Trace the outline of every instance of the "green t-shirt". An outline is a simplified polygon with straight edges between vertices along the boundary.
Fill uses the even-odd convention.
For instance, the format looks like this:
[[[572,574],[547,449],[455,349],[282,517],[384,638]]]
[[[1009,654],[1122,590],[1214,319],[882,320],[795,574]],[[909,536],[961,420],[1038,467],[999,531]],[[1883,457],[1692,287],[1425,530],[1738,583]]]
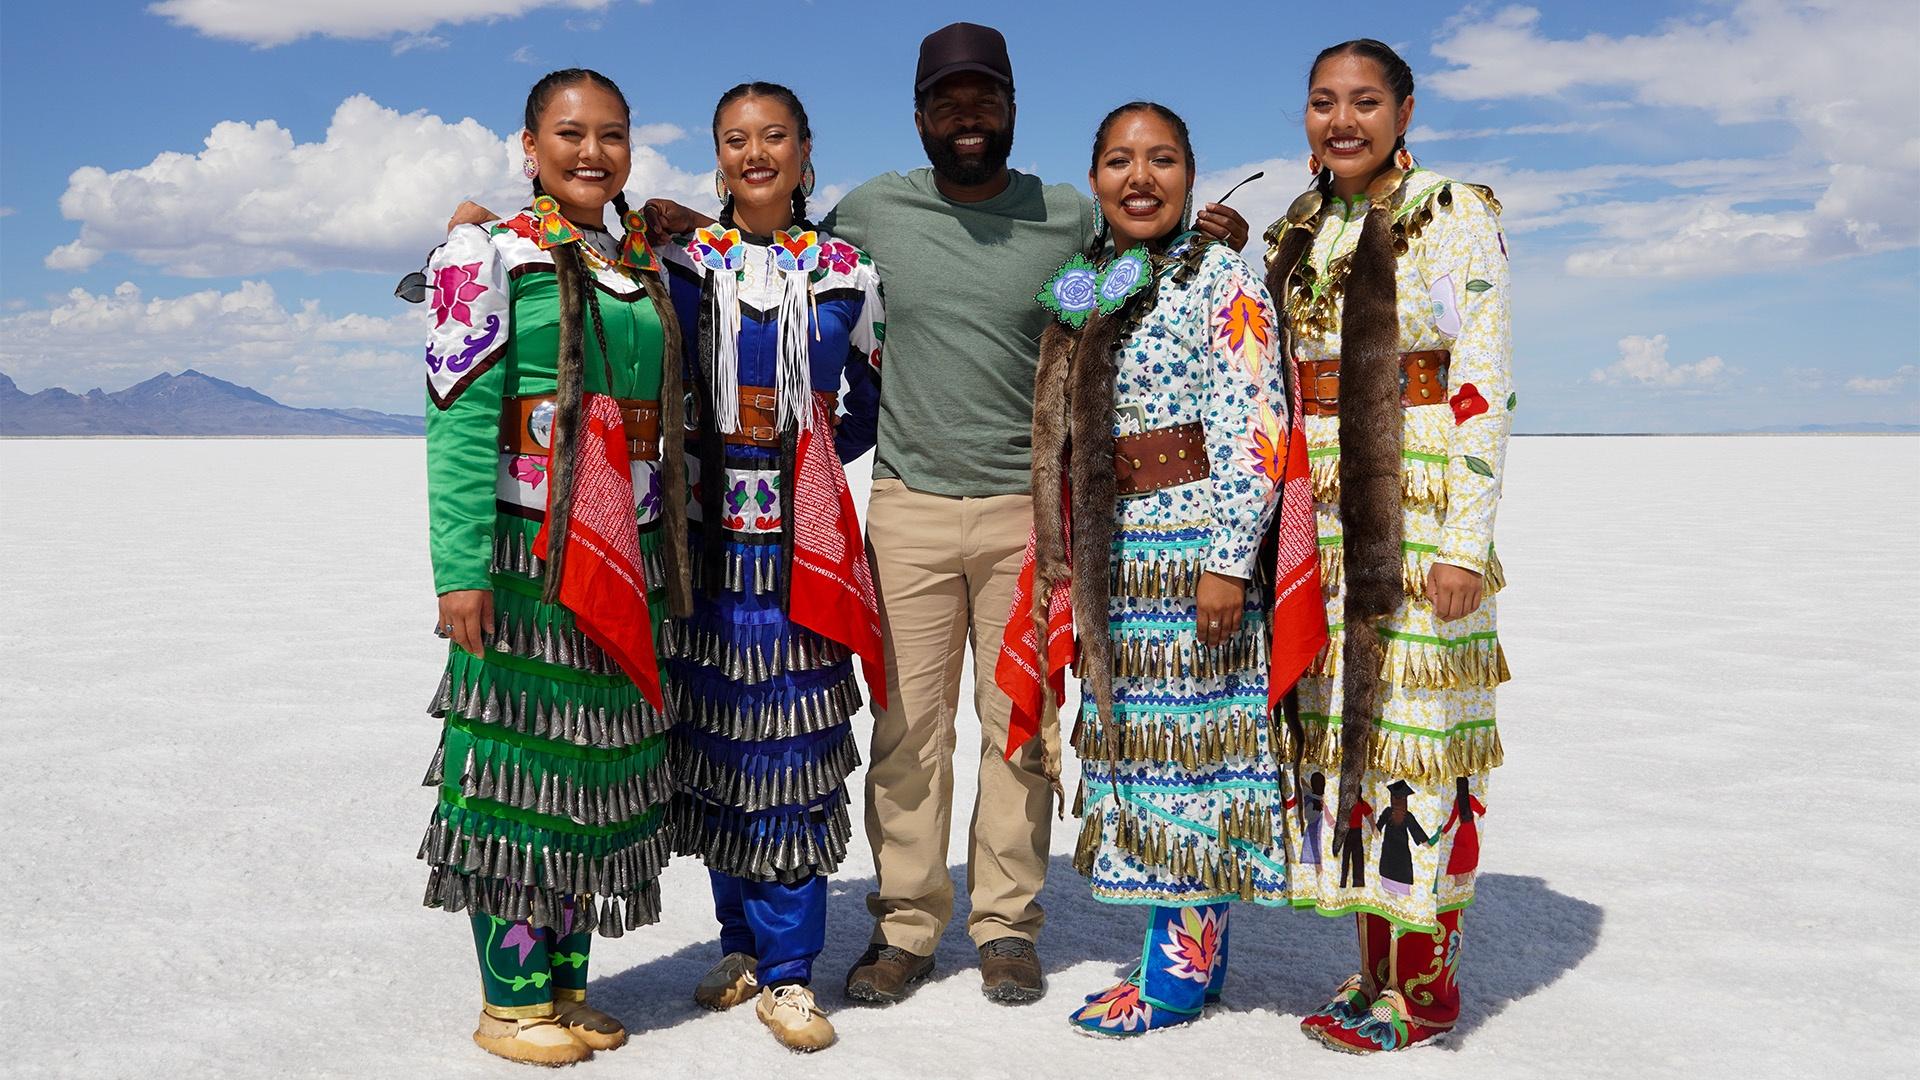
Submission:
[[[1036,177],[1015,171],[1005,192],[979,203],[957,203],[938,193],[930,167],[876,177],[847,194],[820,224],[824,230],[865,250],[876,262],[884,292],[888,324],[881,383],[875,477],[894,477],[916,491],[970,497],[1025,492],[1029,486],[1033,382],[1040,335],[1049,316],[1034,297],[1060,265],[1092,241],[1093,204],[1069,185],[1045,185]]]

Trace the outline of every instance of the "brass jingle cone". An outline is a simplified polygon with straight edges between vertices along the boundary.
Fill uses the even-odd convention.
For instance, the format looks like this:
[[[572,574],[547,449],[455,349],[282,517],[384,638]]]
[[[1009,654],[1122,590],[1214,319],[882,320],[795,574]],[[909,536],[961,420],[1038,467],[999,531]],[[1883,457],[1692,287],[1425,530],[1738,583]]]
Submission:
[[[1303,192],[1291,203],[1286,214],[1286,220],[1293,225],[1306,225],[1319,214],[1324,204],[1324,197],[1316,187]]]
[[[1405,177],[1405,172],[1397,167],[1392,167],[1377,175],[1369,184],[1367,190],[1368,201],[1374,208],[1390,209],[1393,198],[1398,191]]]

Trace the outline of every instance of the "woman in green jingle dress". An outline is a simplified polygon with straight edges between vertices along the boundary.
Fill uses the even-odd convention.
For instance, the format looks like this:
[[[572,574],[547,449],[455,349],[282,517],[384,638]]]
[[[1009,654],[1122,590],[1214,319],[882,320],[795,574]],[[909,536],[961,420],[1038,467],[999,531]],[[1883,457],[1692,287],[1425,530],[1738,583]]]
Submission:
[[[510,1060],[564,1065],[625,1043],[624,1028],[584,1002],[591,931],[611,937],[657,919],[658,875],[672,848],[663,824],[671,785],[654,642],[670,590],[679,606],[687,604],[683,473],[658,467],[680,459],[678,363],[679,331],[658,266],[620,193],[630,169],[628,104],[611,80],[573,68],[544,77],[529,94],[523,140],[534,205],[502,221],[456,227],[429,262],[434,324],[427,348],[429,505],[439,633],[454,643],[432,713],[445,719],[442,745],[424,781],[440,794],[420,855],[431,865],[425,904],[470,913],[485,1002],[475,1042]],[[610,201],[628,226],[619,240],[603,228]]]

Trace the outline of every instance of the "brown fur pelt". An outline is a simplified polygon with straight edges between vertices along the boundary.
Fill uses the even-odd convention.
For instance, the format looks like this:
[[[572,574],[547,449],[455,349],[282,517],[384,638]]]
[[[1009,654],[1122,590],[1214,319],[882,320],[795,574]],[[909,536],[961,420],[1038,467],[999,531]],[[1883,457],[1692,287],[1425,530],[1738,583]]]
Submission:
[[[1341,323],[1339,457],[1339,514],[1342,526],[1345,589],[1340,801],[1335,823],[1337,844],[1352,842],[1346,835],[1367,764],[1380,696],[1384,651],[1377,624],[1398,607],[1402,594],[1402,398],[1396,267],[1390,221],[1399,190],[1396,180],[1393,191],[1374,196],[1349,267]]]
[[[563,576],[573,493],[575,442],[584,391],[583,318],[583,289],[589,289],[582,260],[572,244],[560,244],[551,250],[555,271],[559,311],[556,368],[555,414],[551,432],[549,468],[548,555],[544,570],[542,601],[556,604]]]
[[[692,614],[692,602],[688,531],[685,450],[684,338],[662,271],[641,274],[641,279],[661,324],[663,337],[660,398],[661,456],[660,460],[665,538],[663,554],[670,614],[684,619]]]
[[[1036,370],[1030,468],[1036,547],[1035,584],[1032,615],[1044,649],[1049,601],[1053,588],[1068,578],[1065,520],[1062,503],[1068,436],[1068,380],[1078,336],[1056,321],[1050,321],[1041,336],[1039,359]]]

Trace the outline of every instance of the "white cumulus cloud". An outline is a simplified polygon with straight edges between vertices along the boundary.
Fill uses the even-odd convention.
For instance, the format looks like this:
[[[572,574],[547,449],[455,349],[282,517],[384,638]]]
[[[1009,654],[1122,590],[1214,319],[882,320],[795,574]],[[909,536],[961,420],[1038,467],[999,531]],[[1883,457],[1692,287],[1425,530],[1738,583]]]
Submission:
[[[376,39],[402,33],[422,33],[438,25],[518,17],[536,9],[552,7],[598,11],[608,6],[609,0],[335,0],[318,0],[306,3],[265,2],[261,0],[163,0],[149,5],[148,11],[208,36],[266,47],[281,45],[312,35],[353,39]]]
[[[1596,383],[1670,389],[1693,389],[1713,387],[1738,370],[1729,365],[1719,356],[1709,356],[1693,363],[1675,364],[1667,359],[1668,340],[1665,334],[1650,337],[1631,335],[1619,340],[1620,359],[1607,367],[1593,371],[1589,378]]]
[[[452,122],[422,111],[403,114],[358,94],[341,102],[321,141],[304,143],[274,120],[217,123],[197,153],[165,152],[141,167],[111,171],[92,165],[75,170],[59,203],[63,216],[81,223],[79,237],[48,255],[45,263],[54,269],[83,269],[111,250],[182,276],[247,275],[280,269],[351,269],[395,274],[415,267],[444,234],[445,219],[462,199],[475,198],[502,213],[524,204],[527,196],[518,131],[500,134],[471,118]],[[675,169],[652,144],[681,137],[681,129],[669,124],[636,124],[630,198],[670,197],[706,210],[714,206],[708,175]]]
[[[1848,379],[1845,384],[1846,389],[1855,393],[1869,395],[1889,395],[1912,390],[1920,386],[1920,366],[1909,364],[1900,367],[1886,377],[1857,377]]]
[[[1474,102],[1569,96],[1590,88],[1626,93],[1651,125],[1787,124],[1797,137],[1791,152],[1754,165],[1799,182],[1792,194],[1720,187],[1660,200],[1654,213],[1600,211],[1596,242],[1568,258],[1568,270],[1588,275],[1706,274],[1775,268],[1920,244],[1920,203],[1911,197],[1911,178],[1920,167],[1920,131],[1894,102],[1911,103],[1920,89],[1913,58],[1920,53],[1920,25],[1908,0],[1740,0],[1721,16],[1674,20],[1647,34],[1556,39],[1541,30],[1539,10],[1519,6],[1454,22],[1432,49],[1453,67],[1426,76],[1426,84],[1445,97]],[[1746,204],[1771,197],[1790,197],[1799,207],[1755,209]],[[1563,177],[1578,185],[1580,169]]]
[[[267,282],[248,281],[229,291],[209,289],[170,297],[151,297],[130,281],[102,294],[76,288],[52,303],[0,317],[0,367],[30,390],[58,384],[78,393],[96,385],[115,390],[163,371],[193,367],[258,389],[289,404],[319,406],[361,405],[398,411],[419,411],[421,398],[420,344],[425,340],[426,316],[415,308],[390,317],[326,313],[315,300],[286,306]]]

